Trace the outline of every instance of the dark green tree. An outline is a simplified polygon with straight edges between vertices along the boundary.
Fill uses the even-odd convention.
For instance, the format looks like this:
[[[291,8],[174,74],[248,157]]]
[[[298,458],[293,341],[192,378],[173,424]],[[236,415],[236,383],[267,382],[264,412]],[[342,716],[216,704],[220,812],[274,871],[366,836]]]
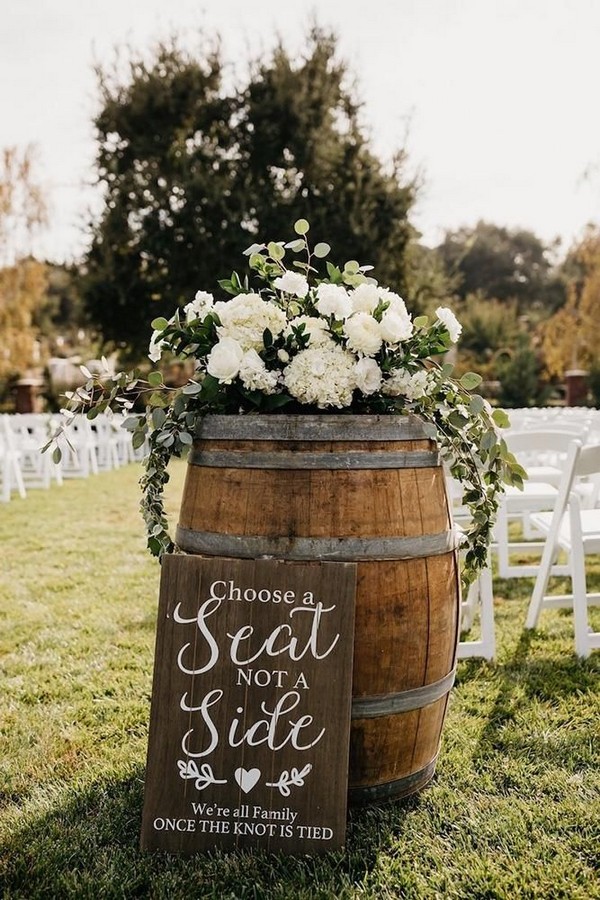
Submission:
[[[566,298],[564,281],[556,271],[551,258],[551,250],[531,231],[517,229],[512,230],[481,221],[473,228],[464,228],[448,233],[438,249],[445,263],[449,275],[458,276],[458,294],[462,298],[475,293],[502,301],[516,301],[518,313],[537,312],[540,317],[545,317],[563,305]]]
[[[85,292],[87,307],[108,341],[122,342],[138,354],[147,348],[151,319],[189,301],[198,289],[210,290],[241,263],[241,252],[257,238],[283,239],[291,235],[291,224],[300,217],[310,220],[313,238],[331,243],[333,259],[342,263],[353,258],[376,266],[378,277],[401,293],[406,290],[406,252],[413,233],[408,218],[417,187],[404,173],[405,157],[400,152],[388,168],[375,156],[359,120],[359,106],[346,84],[347,70],[337,58],[335,37],[316,28],[310,32],[304,56],[294,60],[280,43],[268,61],[253,63],[247,85],[227,92],[222,84],[223,65],[218,48],[194,55],[173,42],[159,45],[147,62],[132,57],[124,81],[113,72],[99,71],[101,107],[95,121],[98,137],[97,174],[106,196],[101,218],[93,225],[91,249],[85,262]]]

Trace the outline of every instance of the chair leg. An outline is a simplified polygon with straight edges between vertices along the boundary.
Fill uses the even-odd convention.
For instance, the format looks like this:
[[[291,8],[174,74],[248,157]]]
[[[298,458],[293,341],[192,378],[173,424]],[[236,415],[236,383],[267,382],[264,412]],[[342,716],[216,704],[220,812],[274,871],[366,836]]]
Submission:
[[[539,568],[527,613],[525,627],[528,629],[534,629],[537,625],[552,568],[553,561],[557,550],[553,536],[549,535],[545,543]]]
[[[571,557],[574,625],[575,643],[575,652],[580,657],[587,657],[590,652],[590,647],[588,636],[587,584],[586,582],[585,557],[581,540],[580,532],[577,540],[573,542]],[[573,521],[571,527],[573,531]]]

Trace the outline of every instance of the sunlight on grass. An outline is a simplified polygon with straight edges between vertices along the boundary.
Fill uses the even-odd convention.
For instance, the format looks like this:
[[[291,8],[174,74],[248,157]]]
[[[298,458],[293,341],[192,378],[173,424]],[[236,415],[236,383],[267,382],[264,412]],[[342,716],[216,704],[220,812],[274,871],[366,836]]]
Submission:
[[[543,612],[537,633],[521,631],[532,580],[495,581],[498,660],[492,664],[471,660],[460,662],[435,780],[429,789],[403,803],[351,811],[346,851],[313,858],[295,858],[256,853],[205,854],[189,860],[138,851],[159,573],[159,565],[147,553],[138,506],[137,467],[130,467],[18,499],[0,508],[2,575],[0,586],[0,742],[0,895],[4,898],[265,898],[551,898],[599,898],[594,872],[597,861],[599,754],[597,735],[600,653],[583,662],[574,657],[571,614],[563,611]],[[174,464],[167,502],[174,528],[186,466]],[[591,568],[595,590],[600,586],[600,562]]]

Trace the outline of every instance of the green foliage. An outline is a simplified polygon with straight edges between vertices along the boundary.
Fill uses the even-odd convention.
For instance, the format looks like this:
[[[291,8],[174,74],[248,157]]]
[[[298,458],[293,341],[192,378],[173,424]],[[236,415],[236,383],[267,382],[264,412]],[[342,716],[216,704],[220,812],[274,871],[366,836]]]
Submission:
[[[496,363],[496,374],[501,386],[498,399],[501,404],[509,408],[519,408],[531,406],[543,406],[548,397],[549,389],[542,376],[543,365],[538,355],[533,349],[529,337],[521,334],[515,347],[511,352],[499,357]]]
[[[303,241],[255,243],[245,251],[250,268],[264,283],[259,293],[250,290],[235,272],[223,285],[235,299],[215,304],[212,295],[202,290],[182,313],[153,319],[152,358],[158,360],[166,349],[177,359],[194,359],[194,378],[174,392],[156,370],[142,380],[137,372],[95,376],[82,369],[89,381],[69,397],[67,416],[45,448],[58,444],[74,414],[85,412],[90,419],[113,404],[130,411],[134,395],[146,397],[146,415],[127,419],[135,448],[149,441],[150,449],[141,483],[143,512],[151,552],[158,556],[174,551],[162,499],[170,457],[186,455],[202,417],[211,414],[272,413],[285,408],[292,412],[344,411],[361,414],[418,414],[427,424],[428,434],[437,441],[453,476],[465,487],[464,502],[473,516],[467,531],[463,579],[466,587],[485,563],[499,501],[505,483],[521,487],[526,476],[502,438],[490,407],[480,395],[470,393],[483,381],[478,373],[466,372],[459,381],[451,377],[452,365],[439,365],[435,358],[447,352],[460,336],[461,326],[450,309],[439,307],[432,322],[425,315],[412,320],[402,298],[365,274],[372,268],[350,258],[342,269],[327,260],[328,280],[315,268],[308,239],[309,221],[300,218],[293,226]],[[286,249],[306,251],[306,262],[293,260],[303,274],[285,268]],[[307,347],[309,335],[314,332],[315,344]],[[315,380],[315,365],[324,373]]]
[[[338,60],[335,37],[318,29],[311,30],[302,58],[294,59],[280,43],[269,58],[254,62],[248,83],[228,92],[222,82],[223,64],[218,49],[207,48],[194,56],[175,43],[159,45],[151,59],[130,58],[128,77],[99,70],[101,109],[96,118],[98,180],[105,192],[104,210],[93,228],[93,241],[86,261],[85,296],[90,315],[108,340],[142,353],[148,341],[147,321],[192,298],[199,285],[213,283],[216,277],[232,270],[251,237],[260,233],[281,234],[291,220],[310,220],[314,232],[327,235],[337,257],[350,259],[361,253],[400,293],[405,289],[406,251],[412,232],[407,218],[415,198],[416,186],[405,174],[402,152],[387,169],[374,154],[359,119],[358,104],[346,86],[347,68]],[[315,256],[326,253],[322,244]]]
[[[502,301],[515,301],[519,313],[534,311],[543,316],[547,316],[564,304],[566,298],[564,282],[553,266],[551,256],[552,250],[531,232],[517,229],[513,230],[481,221],[473,228],[464,227],[454,232],[448,232],[438,249],[450,275],[458,277],[458,294],[463,298],[478,292],[491,299]]]

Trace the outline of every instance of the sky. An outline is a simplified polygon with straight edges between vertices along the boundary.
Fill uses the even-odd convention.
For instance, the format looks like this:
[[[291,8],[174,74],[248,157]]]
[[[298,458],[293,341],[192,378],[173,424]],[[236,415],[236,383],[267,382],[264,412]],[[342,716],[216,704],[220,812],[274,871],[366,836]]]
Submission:
[[[241,77],[248,59],[268,54],[278,34],[291,52],[301,51],[311,19],[337,32],[340,53],[354,79],[354,90],[363,103],[362,119],[376,152],[384,160],[401,147],[407,148],[410,174],[418,174],[423,186],[412,219],[430,246],[441,240],[445,230],[474,225],[480,218],[510,228],[528,228],[548,243],[560,237],[563,253],[589,222],[600,222],[600,0],[319,0],[319,4],[302,0],[3,0],[0,24],[0,147],[37,145],[38,172],[50,200],[51,228],[39,240],[37,252],[57,261],[75,259],[85,250],[85,220],[101,203],[93,182],[94,138],[92,119],[99,106],[93,65],[111,62],[116,46],[130,45],[143,52],[159,39],[177,31],[193,44],[199,31],[221,37],[224,58]]]

